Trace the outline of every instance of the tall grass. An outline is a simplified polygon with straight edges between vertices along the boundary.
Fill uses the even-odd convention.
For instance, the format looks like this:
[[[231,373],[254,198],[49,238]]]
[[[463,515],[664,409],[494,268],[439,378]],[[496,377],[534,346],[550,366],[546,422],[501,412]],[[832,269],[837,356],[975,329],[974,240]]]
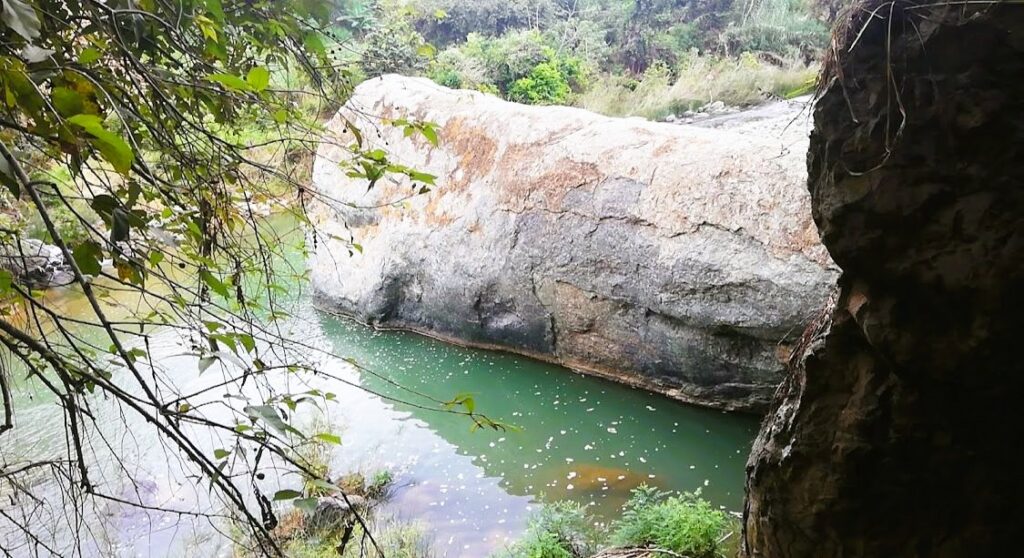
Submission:
[[[721,101],[730,106],[748,106],[762,102],[771,97],[789,98],[809,90],[817,73],[817,67],[797,61],[785,61],[780,65],[762,61],[748,53],[736,58],[691,56],[674,72],[662,67],[653,67],[640,80],[611,76],[602,76],[594,82],[590,89],[578,97],[576,105],[595,112],[611,116],[639,116],[659,121],[670,114],[678,115],[716,101]]]

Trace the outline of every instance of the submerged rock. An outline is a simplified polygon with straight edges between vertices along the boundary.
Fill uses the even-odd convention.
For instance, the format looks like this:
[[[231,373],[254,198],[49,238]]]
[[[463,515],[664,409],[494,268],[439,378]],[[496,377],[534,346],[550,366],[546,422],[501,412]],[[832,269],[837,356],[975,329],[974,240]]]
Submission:
[[[314,213],[320,232],[312,267],[313,288],[333,308],[374,325],[410,329],[467,344],[513,350],[665,393],[684,400],[731,409],[762,409],[781,379],[789,344],[826,297],[836,277],[810,216],[804,161],[807,127],[792,110],[773,120],[712,129],[609,118],[569,107],[525,107],[476,92],[448,90],[423,79],[387,76],[360,84],[349,104],[328,125],[332,135],[317,154],[313,183],[324,199]],[[438,176],[430,193],[412,196],[420,188],[406,181],[384,179],[367,191],[367,180],[350,178],[337,162],[350,159],[348,121],[355,123],[370,146],[385,150],[392,161]],[[380,118],[437,122],[440,143],[436,148],[418,134],[406,138],[401,126],[380,125]]]

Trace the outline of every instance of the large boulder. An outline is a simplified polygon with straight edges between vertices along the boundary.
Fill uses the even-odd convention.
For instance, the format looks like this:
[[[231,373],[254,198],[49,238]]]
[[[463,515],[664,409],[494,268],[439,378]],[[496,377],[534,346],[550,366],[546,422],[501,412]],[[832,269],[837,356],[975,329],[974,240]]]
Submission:
[[[920,4],[872,0],[859,2],[837,34],[825,92],[817,105],[809,162],[813,210],[825,244],[844,272],[836,303],[804,336],[805,343],[756,442],[748,464],[745,538],[748,555],[767,558],[836,557],[949,557],[1014,555],[1024,521],[1019,456],[1024,410],[1019,400],[1024,386],[1024,361],[1018,351],[1024,304],[1024,130],[1024,8],[1018,4],[958,1]]]
[[[826,298],[836,277],[810,216],[804,161],[808,129],[800,104],[714,129],[605,117],[574,108],[522,106],[476,92],[448,90],[422,79],[388,76],[363,83],[334,120],[315,161],[317,244],[311,276],[317,294],[335,309],[375,325],[410,329],[472,345],[513,350],[665,393],[684,400],[731,409],[761,409],[781,380],[789,345]],[[409,180],[381,180],[369,190],[366,179],[350,178],[340,162],[349,160],[353,125],[359,128],[368,148],[381,147],[391,160],[437,176],[437,187],[419,196]],[[402,126],[381,125],[381,119],[427,121],[438,124],[439,145],[435,147],[418,133],[407,138]]]

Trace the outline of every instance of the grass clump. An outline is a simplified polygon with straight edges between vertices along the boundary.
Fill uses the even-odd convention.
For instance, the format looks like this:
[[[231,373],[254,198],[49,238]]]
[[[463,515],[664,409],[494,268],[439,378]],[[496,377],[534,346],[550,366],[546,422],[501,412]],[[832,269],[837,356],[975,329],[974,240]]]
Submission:
[[[285,555],[291,558],[359,558],[382,556],[389,558],[431,558],[435,555],[431,548],[430,540],[419,525],[398,521],[391,518],[374,518],[370,524],[370,530],[379,547],[379,551],[372,545],[360,526],[356,526],[342,553],[338,552],[341,542],[341,534],[332,534],[327,536],[295,538],[288,541],[283,545]]]
[[[613,546],[632,547],[650,547],[666,550],[694,558],[718,558],[726,555],[722,543],[729,533],[730,519],[724,512],[712,508],[708,502],[700,498],[698,493],[686,493],[675,495],[645,485],[634,490],[621,519],[614,524],[610,542]]]
[[[609,76],[602,77],[577,99],[576,105],[594,112],[611,116],[640,116],[658,121],[670,114],[679,115],[688,110],[693,110],[712,102],[721,101],[727,105],[742,107],[756,104],[771,98],[789,98],[810,91],[818,71],[816,64],[808,65],[796,60],[768,62],[748,53],[736,58],[701,56],[692,56],[676,68],[659,65],[653,66],[638,79]]]

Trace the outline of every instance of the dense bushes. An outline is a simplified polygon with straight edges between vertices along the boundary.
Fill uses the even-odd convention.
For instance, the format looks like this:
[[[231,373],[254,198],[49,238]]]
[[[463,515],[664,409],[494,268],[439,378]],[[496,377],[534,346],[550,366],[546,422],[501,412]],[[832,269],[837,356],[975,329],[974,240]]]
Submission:
[[[470,34],[475,33],[487,36],[499,36],[507,32],[522,29],[536,29],[545,26],[554,19],[558,3],[547,0],[417,0],[411,4],[417,9],[414,19],[417,30],[437,47],[446,47],[466,40]]]
[[[729,517],[723,512],[712,508],[710,504],[697,495],[688,493],[677,495],[643,486],[634,491],[626,507],[621,520],[616,523],[610,541],[614,546],[637,547],[653,547],[674,552],[693,558],[718,558],[721,554],[721,540],[729,529]]]
[[[571,91],[567,79],[560,71],[558,64],[551,62],[544,62],[534,67],[527,76],[517,79],[509,89],[506,95],[509,100],[526,104],[564,104],[568,99]]]
[[[829,0],[598,0],[405,0],[377,0],[373,5],[374,23],[366,25],[364,16],[348,27],[369,29],[357,35],[363,46],[361,69],[368,78],[388,72],[427,76],[445,87],[475,89],[527,104],[575,104],[610,115],[637,115],[658,118],[718,100],[734,105],[745,105],[775,96],[786,96],[803,88],[829,35],[821,18],[834,14],[836,3]]]
[[[542,35],[535,31],[519,31],[496,38],[487,38],[475,33],[469,35],[465,43],[457,47],[450,47],[439,54],[431,64],[428,74],[435,82],[450,87],[475,89],[500,94],[511,100],[531,104],[567,104],[573,93],[583,90],[586,84],[587,71],[582,60],[572,56],[561,55],[547,43]]]
[[[380,17],[379,21],[363,38],[363,50],[360,61],[360,66],[367,77],[376,77],[386,73],[399,73],[409,75],[419,74],[426,69],[429,50],[422,36],[416,32],[409,20],[404,17],[387,15]]]

